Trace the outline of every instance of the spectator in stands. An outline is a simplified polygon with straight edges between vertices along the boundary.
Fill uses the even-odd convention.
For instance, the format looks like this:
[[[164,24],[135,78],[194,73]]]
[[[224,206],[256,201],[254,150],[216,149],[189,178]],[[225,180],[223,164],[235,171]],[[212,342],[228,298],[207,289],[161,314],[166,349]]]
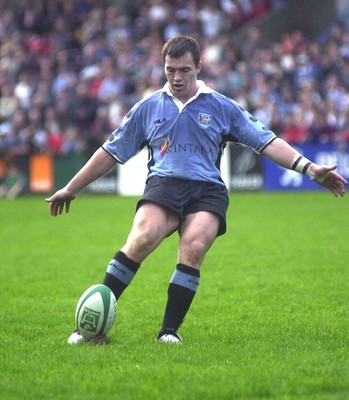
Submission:
[[[86,136],[88,136],[96,116],[97,109],[100,103],[97,97],[90,96],[88,83],[85,81],[80,81],[75,89],[75,97],[74,101],[72,105],[71,113],[72,115],[71,119],[73,124],[78,126],[81,131],[85,132]]]
[[[120,122],[121,111],[163,85],[164,80],[160,50],[164,41],[179,33],[197,35],[201,42],[204,62],[203,78],[224,94],[234,97],[245,107],[255,109],[265,122],[279,126],[281,132],[290,128],[282,117],[300,112],[297,124],[303,131],[312,126],[311,140],[319,140],[318,127],[314,121],[315,109],[323,100],[328,106],[323,111],[326,120],[336,132],[328,136],[327,140],[334,141],[345,125],[344,120],[349,101],[349,33],[344,23],[336,22],[322,44],[309,40],[300,31],[290,32],[275,44],[264,43],[260,30],[252,25],[248,32],[248,38],[240,53],[229,38],[229,31],[274,7],[283,7],[288,0],[208,0],[204,2],[175,0],[164,2],[153,0],[125,2],[123,7],[104,1],[97,2],[85,0],[65,1],[53,0],[49,2],[39,0],[35,2],[9,2],[0,15],[0,130],[7,132],[2,135],[2,147],[5,142],[10,151],[49,151],[47,138],[52,138],[52,128],[46,127],[47,109],[56,109],[55,118],[60,127],[55,133],[60,132],[69,125],[83,127],[86,140],[90,142],[92,125],[101,126],[97,110],[102,103],[108,110],[109,126],[116,127]],[[23,111],[26,117],[36,113],[41,116],[40,127],[33,127],[32,120],[28,126],[12,131],[12,123]]]
[[[25,174],[23,174],[18,166],[14,165],[10,165],[8,169],[7,174],[3,180],[0,184],[0,198],[5,197],[9,199],[13,199],[19,196],[19,195],[23,195],[26,191],[26,179]]]
[[[335,133],[335,126],[330,124],[326,118],[326,114],[324,111],[324,106],[318,105],[320,106],[314,109],[315,113],[314,117],[310,126],[309,127],[308,138],[308,142],[319,143],[328,143],[333,141]]]
[[[206,0],[203,5],[198,12],[198,19],[200,23],[202,35],[206,38],[216,39],[222,31],[222,18],[223,16],[221,10],[217,6],[216,0]]]
[[[280,130],[280,137],[287,141],[291,144],[298,144],[306,142],[308,131],[308,127],[306,126],[300,121],[299,114],[287,113],[284,118],[283,126]]]
[[[19,99],[15,96],[14,91],[14,86],[12,83],[8,82],[4,82],[1,86],[0,95],[0,122],[9,120],[19,106]]]

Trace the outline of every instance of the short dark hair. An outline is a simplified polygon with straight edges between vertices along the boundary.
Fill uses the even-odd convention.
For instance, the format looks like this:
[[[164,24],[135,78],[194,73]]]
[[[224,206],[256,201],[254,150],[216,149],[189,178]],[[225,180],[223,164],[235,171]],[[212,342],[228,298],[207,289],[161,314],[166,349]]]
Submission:
[[[187,36],[176,36],[165,43],[162,49],[161,54],[165,62],[166,55],[177,59],[182,57],[189,53],[190,53],[196,66],[200,60],[200,45],[197,40],[191,37]]]

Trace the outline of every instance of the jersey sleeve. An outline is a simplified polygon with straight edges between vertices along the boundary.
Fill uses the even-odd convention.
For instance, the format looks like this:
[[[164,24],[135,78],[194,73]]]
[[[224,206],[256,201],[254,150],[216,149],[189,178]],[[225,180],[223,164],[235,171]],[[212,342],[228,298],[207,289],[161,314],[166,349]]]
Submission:
[[[236,143],[249,148],[255,152],[260,153],[270,142],[276,138],[276,136],[274,132],[268,129],[258,120],[251,115],[248,111],[241,108],[238,104],[233,101],[234,109],[232,114],[231,125],[231,132],[234,138],[233,141]]]
[[[140,103],[137,103],[128,113],[123,119],[120,127],[115,130],[111,135],[111,136],[102,146],[104,150],[105,150],[116,159],[119,163],[123,164],[138,153],[147,143],[144,126],[143,124],[144,120],[142,117]]]

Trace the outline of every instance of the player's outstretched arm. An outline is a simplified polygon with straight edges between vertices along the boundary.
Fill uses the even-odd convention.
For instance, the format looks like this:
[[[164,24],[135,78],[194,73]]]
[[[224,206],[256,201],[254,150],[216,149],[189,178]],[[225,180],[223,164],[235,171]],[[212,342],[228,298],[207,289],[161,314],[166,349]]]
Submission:
[[[335,197],[344,196],[345,192],[345,185],[349,182],[343,177],[334,171],[338,166],[335,164],[330,166],[326,165],[318,165],[310,161],[301,155],[286,142],[279,138],[275,138],[261,153],[274,162],[285,168],[294,170],[300,173],[306,174],[311,179],[330,190]]]
[[[111,155],[101,148],[100,147],[82,168],[71,180],[66,186],[45,200],[50,204],[50,213],[53,217],[62,214],[64,207],[68,214],[71,201],[74,200],[79,191],[89,184],[102,176],[106,173],[116,164],[116,160]]]

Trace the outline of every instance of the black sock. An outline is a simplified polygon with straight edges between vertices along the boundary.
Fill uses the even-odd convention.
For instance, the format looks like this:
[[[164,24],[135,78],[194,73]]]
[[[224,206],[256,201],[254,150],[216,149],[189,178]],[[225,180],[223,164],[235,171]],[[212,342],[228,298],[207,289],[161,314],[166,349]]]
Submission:
[[[107,286],[111,289],[115,296],[116,300],[118,299],[129,284],[130,284],[140,265],[127,257],[122,251],[118,251],[110,262],[108,266],[106,274],[102,283]]]
[[[168,296],[162,328],[163,329],[173,329],[176,331],[182,323],[190,307],[199,285],[200,275],[200,271],[191,267],[182,264],[178,264],[170,282],[168,289]]]

